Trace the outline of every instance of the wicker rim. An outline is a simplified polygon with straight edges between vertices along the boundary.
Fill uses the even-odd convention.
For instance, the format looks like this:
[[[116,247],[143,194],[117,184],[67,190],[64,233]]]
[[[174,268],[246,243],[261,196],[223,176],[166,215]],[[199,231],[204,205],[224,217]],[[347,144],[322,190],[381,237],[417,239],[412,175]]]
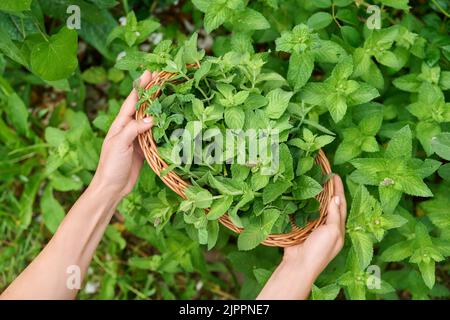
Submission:
[[[292,231],[284,234],[271,234],[262,244],[268,246],[283,247],[287,247],[299,244],[305,241],[311,232],[321,225],[325,223],[328,210],[328,205],[334,193],[334,186],[333,179],[329,178],[325,183],[322,192],[315,198],[320,202],[319,217],[315,220],[308,222],[306,226],[300,228],[291,221]],[[138,136],[138,141],[146,160],[152,169],[161,179],[167,186],[184,199],[187,198],[184,192],[185,188],[189,187],[190,183],[184,180],[178,175],[174,171],[170,171],[161,176],[162,171],[168,168],[168,164],[159,156],[157,146],[152,136],[151,130],[150,130]],[[177,75],[164,71],[160,71],[156,76],[154,75],[151,80],[146,89],[156,85],[160,86],[167,82],[172,82]],[[331,176],[332,173],[330,164],[324,152],[320,150],[315,160],[321,167],[323,175]],[[228,215],[225,214],[218,220],[227,228],[239,234],[244,230],[238,227],[232,223]],[[136,112],[135,119],[140,120],[146,116],[145,111],[148,107],[146,103],[142,103]],[[161,94],[161,90],[158,90],[153,94],[152,99],[156,99]],[[207,215],[209,210],[205,210]]]

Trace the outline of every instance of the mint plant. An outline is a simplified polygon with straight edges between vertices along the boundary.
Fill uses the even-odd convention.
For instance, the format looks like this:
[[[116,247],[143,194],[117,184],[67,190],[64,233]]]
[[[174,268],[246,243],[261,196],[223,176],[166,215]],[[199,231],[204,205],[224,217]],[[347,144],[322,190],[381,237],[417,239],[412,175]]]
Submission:
[[[344,249],[316,281],[310,299],[448,299],[450,292],[448,280],[450,160],[450,32],[448,22],[450,8],[446,1],[342,0],[299,1],[295,0],[199,0],[187,1],[1,0],[0,5],[0,211],[0,291],[7,286],[47,242],[72,204],[91,180],[97,164],[101,144],[122,103],[134,87],[140,95],[137,107],[145,103],[156,122],[152,132],[161,156],[170,164],[168,171],[172,169],[192,184],[185,201],[169,190],[146,165],[134,190],[120,205],[91,266],[87,289],[80,292],[81,299],[217,299],[254,298],[281,259],[280,250],[259,245],[271,233],[289,232],[291,220],[301,227],[318,216],[318,195],[327,179],[313,160],[320,148],[326,153],[334,171],[344,179],[349,210]],[[220,137],[258,141],[251,131],[263,133],[278,131],[278,164],[271,167],[270,143],[259,145],[266,153],[237,162],[253,145],[231,147],[233,156],[218,148]],[[145,70],[173,72],[175,83],[143,90],[134,82]],[[182,137],[175,134],[181,128],[202,142],[203,149],[187,148],[184,154]],[[217,219],[228,213],[234,224],[246,229],[239,237],[224,229]],[[80,29],[70,30],[68,7],[75,4],[80,9]],[[378,5],[380,18],[367,11],[368,5]],[[150,99],[157,89],[163,92],[157,100]]]

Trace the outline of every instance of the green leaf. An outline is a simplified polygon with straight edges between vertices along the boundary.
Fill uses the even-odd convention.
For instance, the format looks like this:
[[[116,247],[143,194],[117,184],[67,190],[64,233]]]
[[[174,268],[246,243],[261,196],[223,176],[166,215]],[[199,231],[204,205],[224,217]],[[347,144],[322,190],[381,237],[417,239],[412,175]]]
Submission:
[[[317,48],[316,46],[313,50],[316,62],[325,63],[336,63],[340,61],[344,57],[347,55],[346,51],[338,44],[332,41],[328,40],[319,40]]]
[[[432,138],[431,142],[433,150],[437,154],[442,158],[446,160],[450,160],[450,133],[446,132],[439,134],[433,138]]]
[[[420,262],[418,265],[423,279],[427,287],[431,289],[434,286],[435,282],[435,261],[433,260],[428,261],[430,262]]]
[[[16,129],[18,133],[27,136],[28,134],[28,119],[29,113],[23,101],[16,93],[12,93],[12,94],[8,96],[8,106],[6,110],[9,119]]]
[[[266,186],[263,191],[263,203],[265,204],[269,203],[273,201],[283,194],[292,185],[291,182],[283,180],[277,180],[277,181]]]
[[[209,5],[204,18],[204,24],[205,30],[209,33],[216,29],[224,23],[232,14],[231,10],[226,7],[224,3],[220,3],[214,2]]]
[[[390,246],[385,250],[382,253],[380,257],[383,261],[390,262],[398,262],[403,260],[411,256],[414,251],[411,241],[401,241]]]
[[[409,0],[380,0],[381,3],[387,6],[402,10],[409,11],[410,6],[409,8],[408,4]]]
[[[294,187],[293,193],[294,197],[299,200],[304,200],[315,197],[317,195],[321,192],[323,188],[322,187],[316,180],[308,176],[304,175],[302,175],[295,180],[296,184],[295,189]]]
[[[207,229],[208,235],[207,246],[208,250],[211,250],[216,244],[218,239],[219,231],[219,222],[216,220],[212,221],[209,221],[208,224]]]
[[[30,10],[30,8],[32,0],[2,0],[0,3],[0,11],[13,12],[19,12],[26,11]]]
[[[185,190],[186,195],[189,200],[192,201],[195,207],[203,209],[208,208],[211,206],[213,200],[210,192],[204,189],[197,187],[191,186]]]
[[[394,159],[395,158],[410,158],[412,154],[412,135],[409,126],[406,126],[401,129],[395,133],[388,145],[385,155],[388,158]]]
[[[92,84],[100,84],[107,81],[107,74],[105,69],[102,67],[91,67],[83,72],[82,75],[82,79],[86,82]]]
[[[417,123],[416,128],[416,135],[421,144],[428,156],[429,156],[434,153],[432,142],[434,137],[441,133],[441,129],[438,123],[421,121]]]
[[[311,293],[311,296],[312,300],[332,300],[336,299],[337,295],[339,294],[340,288],[337,284],[331,284],[320,288],[314,285],[313,285]]]
[[[210,220],[215,220],[219,218],[228,211],[230,207],[233,202],[233,197],[231,196],[225,196],[225,197],[215,200],[214,200],[210,210],[207,215],[207,219]]]
[[[268,182],[269,184],[270,176],[268,175],[264,175],[259,171],[257,172],[252,174],[251,181],[252,190],[255,191],[257,191],[267,186]]]
[[[235,196],[244,194],[242,190],[234,186],[227,178],[219,177],[215,177],[209,173],[208,177],[208,181],[211,187],[219,191],[221,194]]]
[[[443,179],[447,181],[450,181],[450,163],[448,163],[446,164],[441,166],[438,171],[439,176]]]
[[[333,95],[329,97],[328,104],[329,102],[328,107],[330,114],[335,123],[340,122],[346,113],[347,109],[347,105],[346,98],[342,96],[337,94],[333,94]]]
[[[314,59],[313,55],[309,52],[301,53],[294,52],[291,56],[289,62],[289,67],[287,77],[289,83],[294,89],[294,91],[298,91],[306,84],[310,77],[314,68]]]
[[[330,94],[329,91],[330,89],[326,84],[322,83],[308,83],[303,89],[301,92],[301,97],[304,102],[313,105],[322,105],[323,103],[324,97],[326,97]]]
[[[381,112],[377,112],[369,115],[370,116],[365,117],[359,122],[358,126],[361,131],[364,135],[371,136],[372,136],[376,135],[381,127],[383,119],[383,113]]]
[[[373,255],[373,243],[371,238],[367,233],[361,232],[353,231],[355,232],[350,232],[350,237],[352,242],[353,248],[358,259],[359,260],[361,269],[365,269],[370,263],[372,259]]]
[[[245,31],[254,30],[262,30],[270,28],[270,25],[266,18],[259,12],[250,8],[246,8],[245,10],[238,12],[234,13],[232,17],[231,23],[233,29]]]
[[[246,227],[243,232],[239,235],[237,245],[238,243],[238,249],[241,250],[245,250],[245,251],[253,249],[266,239],[268,235],[264,233],[258,225],[251,225],[247,227]]]
[[[336,164],[342,164],[351,160],[361,154],[361,147],[356,144],[352,141],[346,141],[344,140],[338,147],[335,153],[334,162]]]
[[[49,81],[54,81],[67,78],[74,72],[78,65],[77,54],[77,46],[78,44],[76,31],[63,28],[56,34],[34,46],[31,53],[31,66],[33,71],[43,79]]]
[[[269,270],[268,270],[261,268],[255,268],[253,271],[253,273],[256,279],[259,284],[264,285],[269,279],[272,274],[273,273]]]
[[[14,61],[26,67],[28,67],[28,63],[23,53],[14,43],[9,36],[6,31],[1,28],[0,29],[0,51],[8,57]]]
[[[224,114],[225,122],[228,128],[235,129],[241,129],[244,127],[245,119],[245,115],[244,111],[240,108],[238,107],[232,107],[230,108],[226,108]]]
[[[54,197],[51,185],[48,185],[45,189],[41,198],[40,205],[42,213],[43,220],[46,226],[50,232],[55,233],[59,225],[65,216],[65,212],[63,208],[59,203]]]
[[[382,207],[384,212],[389,213],[393,213],[398,204],[400,200],[402,195],[402,191],[396,190],[393,186],[389,185],[387,186],[380,186],[379,189],[380,199]]]
[[[324,28],[328,26],[333,20],[332,15],[326,12],[318,12],[309,17],[307,21],[307,25],[311,28],[315,30],[319,30]]]
[[[209,0],[192,0],[192,2],[195,6],[198,9],[202,12],[206,12],[208,9],[211,3],[211,1]]]
[[[349,105],[357,105],[366,103],[373,100],[374,99],[380,95],[377,89],[373,87],[370,85],[362,83],[357,90],[350,94],[349,99],[348,101]]]
[[[130,267],[145,270],[157,271],[161,264],[161,256],[159,255],[152,255],[154,256],[140,257],[132,257],[128,259],[128,263]]]
[[[267,94],[268,104],[265,110],[268,117],[272,119],[277,119],[281,117],[284,113],[288,106],[289,102],[293,95],[293,92],[287,92],[279,88],[278,88],[271,91]]]

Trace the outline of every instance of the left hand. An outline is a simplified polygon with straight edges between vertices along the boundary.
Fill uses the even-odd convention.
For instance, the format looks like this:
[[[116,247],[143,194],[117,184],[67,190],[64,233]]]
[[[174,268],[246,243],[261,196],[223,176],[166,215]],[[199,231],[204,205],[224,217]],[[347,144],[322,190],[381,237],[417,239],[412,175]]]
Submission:
[[[150,116],[140,121],[134,120],[135,108],[139,98],[137,92],[134,88],[123,104],[116,118],[110,128],[103,143],[102,149],[99,162],[92,184],[105,188],[120,199],[131,192],[138,178],[143,163],[144,157],[136,139],[138,135],[145,132],[151,128],[153,124],[153,120]],[[154,75],[147,70],[140,78],[140,86],[145,87],[151,80]]]

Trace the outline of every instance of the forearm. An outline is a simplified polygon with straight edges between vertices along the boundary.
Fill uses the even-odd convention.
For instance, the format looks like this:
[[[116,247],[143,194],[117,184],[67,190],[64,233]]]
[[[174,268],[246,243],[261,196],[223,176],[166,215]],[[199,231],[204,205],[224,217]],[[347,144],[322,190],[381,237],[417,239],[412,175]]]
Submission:
[[[4,299],[74,299],[79,288],[72,286],[78,282],[81,283],[100,240],[113,214],[119,199],[114,199],[113,193],[106,188],[94,182],[83,194],[71,209],[50,241],[38,256],[5,291],[0,297]],[[76,282],[68,283],[69,277],[78,277],[78,270],[80,278],[70,278]]]
[[[303,300],[308,298],[315,279],[315,275],[311,273],[308,267],[294,261],[288,260],[283,260],[272,275],[257,298],[259,300]]]

